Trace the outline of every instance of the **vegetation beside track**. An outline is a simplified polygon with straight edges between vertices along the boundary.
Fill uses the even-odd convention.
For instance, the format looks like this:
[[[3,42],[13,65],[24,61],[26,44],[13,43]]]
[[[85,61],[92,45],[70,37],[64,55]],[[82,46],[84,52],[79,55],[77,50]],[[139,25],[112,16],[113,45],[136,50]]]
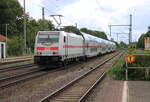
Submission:
[[[117,80],[125,80],[125,73],[126,75],[125,70],[126,72],[125,58],[123,57],[121,58],[116,60],[116,64],[113,66],[112,67],[108,72],[109,75],[112,79]],[[150,80],[150,70],[147,70],[143,68],[139,69],[129,69],[128,72],[128,80]],[[129,66],[134,67],[150,67],[150,64],[149,59],[150,61],[150,56],[136,56],[136,61],[134,63],[130,64],[128,64]],[[136,50],[129,50],[125,53],[124,57],[125,56],[129,54],[150,54],[150,51]]]
[[[125,68],[123,68],[124,62],[123,58],[119,58],[121,59],[116,59],[115,61],[115,65],[111,66],[113,67],[109,69],[108,72],[109,75],[112,79],[117,80],[125,80]]]
[[[150,51],[145,50],[141,50],[137,49],[139,50],[129,49],[127,52],[127,54],[150,54]]]

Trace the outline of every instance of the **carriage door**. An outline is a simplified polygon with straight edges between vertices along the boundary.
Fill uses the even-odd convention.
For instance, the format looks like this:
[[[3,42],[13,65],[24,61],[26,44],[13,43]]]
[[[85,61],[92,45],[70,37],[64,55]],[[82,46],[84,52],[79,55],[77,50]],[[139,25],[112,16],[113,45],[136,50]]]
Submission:
[[[1,44],[1,58],[4,58],[4,44]]]
[[[64,36],[64,40],[65,48],[65,56],[66,58],[68,54],[68,50],[67,43],[68,45],[67,40],[67,36]]]

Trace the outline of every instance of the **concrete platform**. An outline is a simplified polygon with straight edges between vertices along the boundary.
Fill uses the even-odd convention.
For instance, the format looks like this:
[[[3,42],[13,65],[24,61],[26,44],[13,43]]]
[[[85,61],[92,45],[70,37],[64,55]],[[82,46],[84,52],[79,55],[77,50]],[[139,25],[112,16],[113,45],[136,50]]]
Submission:
[[[92,92],[85,102],[122,102],[123,93],[124,81],[116,81],[112,80],[108,77],[106,77],[103,82],[96,87]]]
[[[129,81],[127,82],[128,90],[128,101],[126,102],[150,102],[150,81]]]
[[[123,87],[123,81],[111,81],[107,83],[105,83],[105,84],[102,89],[103,90],[98,91],[100,92],[96,94],[98,95],[94,102],[122,102]]]
[[[104,81],[93,90],[92,94],[90,94],[90,95],[85,102],[150,102],[150,81],[118,81],[112,80],[107,77]]]

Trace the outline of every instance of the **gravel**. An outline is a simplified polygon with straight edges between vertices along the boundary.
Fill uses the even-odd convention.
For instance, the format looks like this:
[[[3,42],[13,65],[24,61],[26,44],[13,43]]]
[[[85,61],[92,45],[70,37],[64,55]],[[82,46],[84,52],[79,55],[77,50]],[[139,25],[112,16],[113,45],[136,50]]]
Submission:
[[[19,84],[10,87],[6,89],[0,89],[0,100],[2,100],[2,102],[37,102],[37,100],[51,92],[53,92],[57,88],[62,86],[62,83],[66,83],[71,80],[72,80],[73,77],[78,75],[80,71],[81,74],[83,72],[80,70],[87,70],[93,66],[97,63],[104,60],[106,58],[107,58],[113,54],[110,54],[105,56],[93,58],[86,62],[82,62],[77,64],[77,63],[69,65],[67,69],[66,67],[64,70],[57,71],[35,79]]]

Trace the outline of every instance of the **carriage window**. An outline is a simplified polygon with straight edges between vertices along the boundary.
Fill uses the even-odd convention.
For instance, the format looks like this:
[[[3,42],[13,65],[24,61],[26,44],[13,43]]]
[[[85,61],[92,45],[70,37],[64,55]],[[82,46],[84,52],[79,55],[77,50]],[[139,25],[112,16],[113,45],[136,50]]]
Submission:
[[[96,52],[97,50],[97,48],[90,48],[91,53],[92,52]]]

